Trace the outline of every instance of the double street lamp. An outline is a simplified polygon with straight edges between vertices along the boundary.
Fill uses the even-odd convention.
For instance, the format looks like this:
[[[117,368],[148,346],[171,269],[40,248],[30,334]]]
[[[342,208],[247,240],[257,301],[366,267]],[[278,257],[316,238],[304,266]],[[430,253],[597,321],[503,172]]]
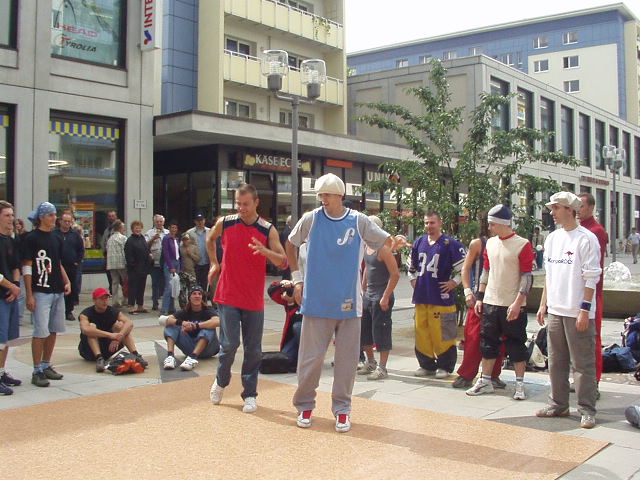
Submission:
[[[267,79],[268,87],[278,99],[290,102],[292,107],[292,116],[291,120],[292,132],[291,161],[291,215],[293,223],[297,222],[299,215],[298,203],[299,199],[299,173],[298,150],[298,136],[299,122],[298,113],[300,104],[313,104],[321,94],[321,87],[326,81],[326,66],[324,61],[320,59],[312,59],[301,62],[300,71],[302,83],[307,85],[307,98],[296,95],[284,95],[280,93],[283,77],[289,73],[288,53],[283,50],[266,50],[261,63],[262,73]]]
[[[624,164],[626,157],[626,152],[624,148],[617,147],[613,145],[604,145],[602,148],[602,154],[605,160],[606,165],[609,167],[613,177],[613,199],[611,202],[611,216],[612,220],[611,224],[612,250],[612,261],[616,262],[617,240],[617,224],[618,220],[617,213],[618,212],[617,203],[616,178]]]

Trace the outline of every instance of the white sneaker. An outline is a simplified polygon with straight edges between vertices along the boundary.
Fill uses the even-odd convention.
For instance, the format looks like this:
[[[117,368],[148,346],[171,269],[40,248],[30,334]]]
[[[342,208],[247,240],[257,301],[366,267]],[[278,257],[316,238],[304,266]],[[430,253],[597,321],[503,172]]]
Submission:
[[[340,433],[344,433],[349,431],[351,427],[350,419],[348,414],[338,414],[336,417],[336,423],[335,427],[336,431]]]
[[[476,396],[490,393],[494,393],[494,387],[490,381],[485,382],[481,376],[476,382],[470,389],[466,390],[466,394],[470,396]]]
[[[224,387],[220,387],[217,383],[217,378],[212,385],[212,386],[210,390],[210,396],[211,402],[215,405],[220,404],[223,396],[224,391]]]
[[[435,374],[435,378],[442,379],[448,378],[447,377],[451,374],[449,372],[443,369],[437,369]]]
[[[297,426],[301,428],[307,428],[311,427],[312,420],[311,422],[311,420],[312,410],[304,410],[306,411],[299,412],[296,422]]]
[[[368,381],[369,380],[380,380],[388,377],[388,373],[386,367],[380,365],[371,373],[367,376]]]
[[[363,362],[362,366],[357,369],[357,374],[360,375],[367,375],[371,373],[375,370],[377,366],[377,362],[375,360],[371,361]]]
[[[190,371],[198,365],[198,360],[188,355],[180,366],[181,370],[188,371]]]
[[[427,370],[421,367],[414,372],[414,376],[419,377],[433,376],[436,372],[433,370]]]
[[[246,397],[244,400],[243,412],[246,413],[252,413],[256,412],[258,407],[257,405],[256,398],[254,397]]]
[[[158,318],[158,322],[160,326],[166,327],[168,317],[170,316],[166,315],[160,315]]]
[[[516,400],[525,400],[527,397],[524,386],[524,382],[521,382],[517,381],[516,384],[515,391],[513,397]]]
[[[171,355],[172,356],[167,356],[164,361],[163,368],[166,370],[172,370],[176,368],[177,363],[175,357]]]

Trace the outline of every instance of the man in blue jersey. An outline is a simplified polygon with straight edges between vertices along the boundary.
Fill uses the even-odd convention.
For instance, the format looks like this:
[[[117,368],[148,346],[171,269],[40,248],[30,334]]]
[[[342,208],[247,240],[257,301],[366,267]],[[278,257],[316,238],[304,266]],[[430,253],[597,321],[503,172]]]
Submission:
[[[461,243],[448,235],[442,234],[442,220],[438,212],[429,212],[424,217],[426,233],[414,242],[410,258],[409,277],[414,291],[412,300],[416,307],[415,318],[415,352],[419,365],[414,375],[419,377],[432,376],[439,378],[446,378],[453,372],[457,357],[456,343],[457,329],[457,313],[454,289],[461,281],[460,273],[464,262],[465,250]]]
[[[301,307],[303,320],[297,368],[298,387],[292,401],[298,412],[297,425],[302,428],[311,427],[311,415],[316,403],[315,399],[325,353],[335,333],[334,378],[332,392],[332,411],[336,419],[336,432],[346,432],[350,430],[351,397],[360,350],[360,318],[362,314],[362,297],[360,271],[365,245],[376,251],[385,245],[391,246],[391,237],[371,221],[366,215],[344,207],[342,201],[345,191],[343,180],[330,172],[316,180],[315,189],[322,206],[304,215],[294,227],[286,244],[286,250],[294,285],[294,298]],[[298,268],[298,249],[305,240],[308,244],[305,275]]]

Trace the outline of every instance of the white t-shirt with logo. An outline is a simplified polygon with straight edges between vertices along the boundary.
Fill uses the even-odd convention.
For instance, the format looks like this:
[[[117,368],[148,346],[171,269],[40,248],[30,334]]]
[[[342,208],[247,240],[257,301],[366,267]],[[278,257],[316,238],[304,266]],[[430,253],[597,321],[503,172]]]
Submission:
[[[584,287],[595,289],[601,274],[600,261],[600,249],[597,238],[594,234],[582,226],[569,231],[560,228],[550,233],[545,242],[544,265],[546,272],[547,311],[555,315],[577,318],[584,298]],[[595,318],[596,299],[594,294],[589,315],[590,320]]]

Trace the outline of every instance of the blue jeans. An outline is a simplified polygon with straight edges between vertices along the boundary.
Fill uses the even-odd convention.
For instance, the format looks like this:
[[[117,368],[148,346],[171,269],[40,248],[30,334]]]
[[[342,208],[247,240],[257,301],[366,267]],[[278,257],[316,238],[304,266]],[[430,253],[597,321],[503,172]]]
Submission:
[[[296,367],[297,363],[301,332],[302,326],[302,321],[293,324],[291,327],[293,335],[283,346],[282,352],[286,354],[289,360],[291,366]]]
[[[9,340],[13,340],[19,337],[18,305],[17,300],[8,303],[4,298],[0,298],[0,350],[4,348],[4,346]]]
[[[241,395],[243,399],[257,396],[257,388],[258,372],[262,357],[261,343],[264,323],[264,311],[250,311],[226,305],[219,304],[220,332],[220,341],[221,347],[217,372],[217,384],[221,387],[225,387],[231,382],[231,367],[234,361],[235,355],[240,343],[240,334],[242,330],[242,336],[244,356],[241,372],[243,391]]]
[[[61,293],[54,293],[32,292],[36,303],[35,311],[31,315],[33,322],[33,332],[32,336],[36,338],[46,338],[52,333],[65,333],[65,312],[64,295]]]
[[[198,342],[203,338],[207,340],[207,345],[198,356],[198,358],[209,358],[215,356],[220,350],[219,344],[215,329],[201,329],[195,337],[188,334],[182,334],[180,325],[166,326],[164,332],[165,338],[170,337],[175,341],[175,345],[186,355],[190,355],[194,350]]]
[[[172,275],[169,268],[166,264],[164,267],[163,265],[164,279],[164,291],[162,296],[162,300],[161,313],[166,314],[171,311],[175,311],[175,305],[174,299],[171,295],[171,285],[170,283]]]
[[[151,277],[152,287],[152,302],[153,306],[157,308],[159,300],[164,292],[164,280],[163,271],[162,267],[158,266],[153,266],[150,273]]]

